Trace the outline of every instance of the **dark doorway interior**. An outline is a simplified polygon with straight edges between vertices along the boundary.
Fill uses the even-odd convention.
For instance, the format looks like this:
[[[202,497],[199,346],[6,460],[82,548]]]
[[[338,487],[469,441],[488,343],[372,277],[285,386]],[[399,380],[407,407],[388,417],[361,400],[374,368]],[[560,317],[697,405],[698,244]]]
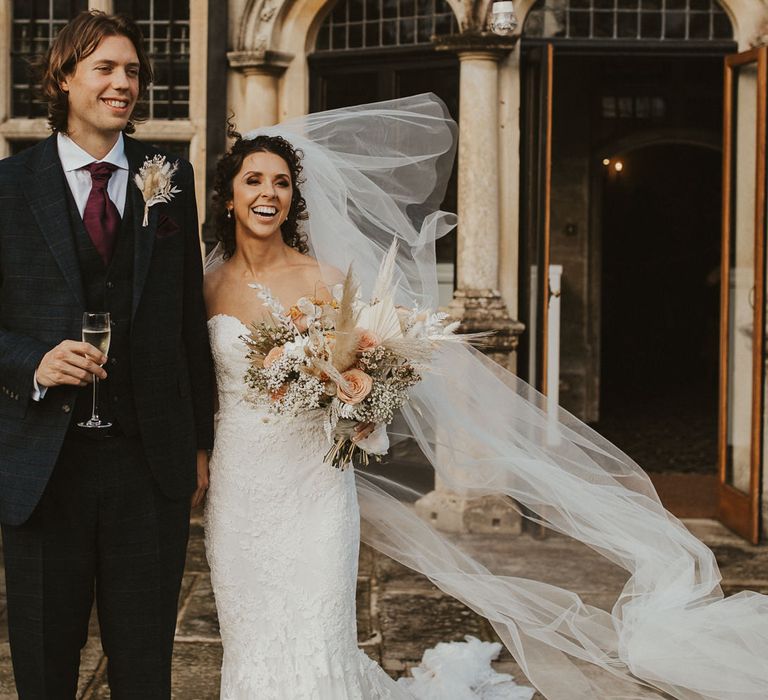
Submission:
[[[426,49],[349,52],[323,52],[310,55],[310,109],[314,112],[395,99],[431,92],[444,101],[452,118],[457,122],[459,117],[459,72],[458,59],[454,56],[436,52],[430,47]],[[457,234],[455,230],[437,241],[437,262],[455,264]],[[441,208],[446,211],[457,212],[457,168],[455,163]]]
[[[713,149],[677,144],[647,146],[620,157],[624,168],[617,174],[613,163],[605,168],[602,216],[602,307],[600,431],[634,458],[647,471],[714,475],[716,469],[720,229],[721,154]]]

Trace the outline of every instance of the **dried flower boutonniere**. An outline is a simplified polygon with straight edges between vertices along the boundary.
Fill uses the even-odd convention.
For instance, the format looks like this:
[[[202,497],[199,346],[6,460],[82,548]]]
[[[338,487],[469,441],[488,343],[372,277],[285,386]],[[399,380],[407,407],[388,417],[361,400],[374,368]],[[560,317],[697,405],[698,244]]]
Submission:
[[[160,202],[169,202],[174,195],[182,191],[172,184],[172,177],[178,169],[178,162],[168,163],[163,155],[158,154],[151,158],[147,158],[134,179],[136,184],[142,193],[145,203],[143,222],[143,227],[148,226],[148,218],[149,208]]]

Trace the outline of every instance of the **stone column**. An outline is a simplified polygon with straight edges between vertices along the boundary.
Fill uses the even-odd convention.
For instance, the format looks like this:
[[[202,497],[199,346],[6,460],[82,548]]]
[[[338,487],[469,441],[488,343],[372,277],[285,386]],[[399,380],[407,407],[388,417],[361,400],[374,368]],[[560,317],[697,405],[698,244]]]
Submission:
[[[450,309],[451,315],[462,321],[462,330],[466,332],[493,331],[492,342],[486,353],[505,367],[511,368],[511,358],[523,326],[510,318],[499,290],[500,212],[499,200],[500,192],[499,150],[500,126],[499,93],[499,60],[509,51],[494,45],[483,47],[483,43],[495,43],[499,41],[496,37],[482,42],[475,38],[474,45],[458,52],[460,63],[460,106],[458,180],[458,227],[457,288]]]
[[[237,116],[238,130],[243,132],[258,127],[275,125],[279,120],[279,79],[292,60],[292,55],[269,51],[246,51],[244,52],[229,52],[228,57],[230,66],[243,74],[245,83],[243,113]]]
[[[500,130],[498,61],[515,45],[497,37],[484,35],[445,37],[437,48],[457,52],[460,60],[460,109],[458,171],[458,229],[457,288],[449,308],[450,315],[461,321],[461,332],[494,331],[484,352],[507,368],[524,325],[511,319],[499,291],[499,254],[500,244],[499,199],[499,134]],[[436,478],[435,489],[415,503],[417,512],[439,529],[450,532],[518,534],[522,528],[521,517],[507,499],[493,497],[471,498],[450,491]],[[440,459],[439,447],[436,456]]]
[[[498,174],[498,67],[499,53],[491,50],[471,50],[459,53],[460,65],[460,109],[458,167],[458,206],[459,228],[457,270],[458,289],[495,288],[498,282],[499,181]]]

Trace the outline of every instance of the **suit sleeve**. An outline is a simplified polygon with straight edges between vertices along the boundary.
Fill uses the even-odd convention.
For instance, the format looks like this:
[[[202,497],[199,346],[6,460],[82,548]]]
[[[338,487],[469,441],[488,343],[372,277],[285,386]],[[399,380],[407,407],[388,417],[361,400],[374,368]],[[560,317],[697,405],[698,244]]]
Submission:
[[[183,336],[190,374],[191,393],[197,433],[196,437],[198,449],[211,449],[213,445],[213,368],[207,326],[203,292],[203,271],[193,171],[190,165],[186,165],[184,218],[183,231],[185,239]]]
[[[42,359],[49,349],[43,342],[29,336],[9,331],[4,325],[0,315],[0,403],[5,413],[22,418],[25,414],[34,384],[34,374]],[[2,277],[2,251],[0,248],[0,301],[3,297],[3,285],[7,283]],[[6,225],[6,220],[0,220],[0,225]]]

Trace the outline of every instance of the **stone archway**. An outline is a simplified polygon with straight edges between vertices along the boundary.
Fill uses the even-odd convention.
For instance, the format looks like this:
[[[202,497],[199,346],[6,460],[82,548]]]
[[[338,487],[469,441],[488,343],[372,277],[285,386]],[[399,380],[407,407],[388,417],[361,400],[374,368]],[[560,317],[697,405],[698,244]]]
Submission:
[[[248,117],[248,128],[271,123],[307,113],[309,109],[309,75],[306,56],[313,51],[320,24],[338,0],[247,0],[236,41],[236,50],[229,54],[230,65],[242,74],[240,89],[234,93],[241,100],[232,108],[237,112],[236,106]],[[446,0],[455,14],[460,27],[465,27],[469,23],[467,6],[459,0]]]
[[[768,7],[759,0],[716,0],[727,15],[733,29],[733,38],[741,51],[764,42],[764,38],[768,24]],[[517,10],[521,33],[527,18],[532,9],[539,4],[540,0],[520,0]],[[487,2],[488,8],[492,2]]]
[[[598,158],[611,155],[622,155],[648,146],[670,144],[679,144],[696,146],[722,152],[722,135],[718,132],[700,129],[688,129],[660,128],[646,131],[610,141],[598,147],[593,155]]]

